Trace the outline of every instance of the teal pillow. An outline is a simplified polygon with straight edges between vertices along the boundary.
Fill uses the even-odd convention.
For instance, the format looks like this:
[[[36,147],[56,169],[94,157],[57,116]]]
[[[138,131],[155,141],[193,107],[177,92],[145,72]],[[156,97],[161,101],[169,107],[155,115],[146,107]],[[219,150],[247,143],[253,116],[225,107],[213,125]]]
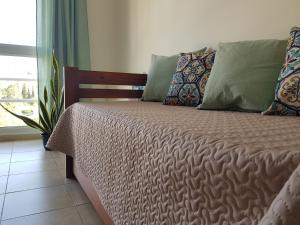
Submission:
[[[170,56],[171,57],[152,55],[151,63],[147,81],[143,95],[142,99],[145,101],[163,101],[168,91],[172,77],[176,70],[176,67],[178,59],[178,55]]]
[[[272,102],[277,79],[284,61],[287,42],[286,40],[258,40],[256,41],[247,41],[228,43],[220,43],[217,52],[213,68],[205,89],[203,101],[199,108],[202,109],[212,109],[221,110],[225,109],[242,111],[261,112],[267,109]]]
[[[279,77],[275,91],[275,98],[272,104],[267,111],[262,114],[267,115],[279,115],[300,116],[300,27],[295,27],[291,29],[290,36],[288,43],[287,51],[286,56],[286,60],[283,66]]]

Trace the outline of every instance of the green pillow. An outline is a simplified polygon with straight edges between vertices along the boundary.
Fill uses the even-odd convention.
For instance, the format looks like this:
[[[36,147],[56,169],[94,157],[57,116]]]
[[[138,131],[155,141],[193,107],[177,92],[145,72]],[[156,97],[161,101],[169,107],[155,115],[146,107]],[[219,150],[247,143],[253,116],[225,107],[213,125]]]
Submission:
[[[202,109],[213,109],[220,110],[224,109],[255,112],[261,112],[267,109],[272,102],[277,79],[284,61],[287,44],[287,40],[260,40],[256,41],[248,41],[229,43],[220,43],[217,52],[213,68],[209,79],[205,89],[203,101],[199,108]]]
[[[167,94],[173,75],[175,72],[178,59],[179,55],[169,56],[171,57],[152,55],[151,63],[147,81],[143,95],[142,99],[145,101],[163,101],[165,97]]]

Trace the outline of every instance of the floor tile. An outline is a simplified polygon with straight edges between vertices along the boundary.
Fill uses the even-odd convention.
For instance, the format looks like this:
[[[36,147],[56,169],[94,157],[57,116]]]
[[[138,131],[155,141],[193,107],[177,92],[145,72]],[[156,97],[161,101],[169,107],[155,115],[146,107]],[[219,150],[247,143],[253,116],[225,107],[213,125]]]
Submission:
[[[66,168],[66,158],[65,157],[63,158],[56,158],[54,159],[58,168]]]
[[[85,225],[103,225],[102,221],[100,219],[96,213],[96,212],[91,204],[87,204],[83,205],[77,206],[78,211],[81,217],[84,224]]]
[[[66,169],[64,168],[58,168],[58,169],[62,176],[66,178]]]
[[[38,140],[32,140],[20,141],[14,142],[13,151],[14,152],[23,152],[40,151],[44,150],[43,145],[41,140],[37,139]]]
[[[0,178],[0,194],[4,194],[6,189],[7,181],[7,176],[3,176],[1,177]]]
[[[10,169],[9,173],[12,174],[18,174],[34,172],[45,171],[54,170],[58,168],[57,164],[55,163],[54,159],[48,158],[47,158],[43,160],[27,161],[12,163],[10,165]],[[0,165],[0,174],[1,172],[1,163]]]
[[[9,171],[9,168],[10,164],[8,163],[3,163],[5,164],[0,164],[0,176],[7,176]]]
[[[2,221],[1,225],[83,225],[80,217],[76,209],[77,208],[68,208],[64,209],[58,210],[37,214],[8,220]]]
[[[64,168],[58,168],[59,173],[65,178],[65,182],[66,184],[69,183],[73,182],[75,180],[73,179],[66,178],[66,169]]]
[[[66,190],[69,194],[72,200],[74,205],[76,205],[85,204],[90,202],[86,195],[80,186],[77,181],[71,181],[65,185]]]
[[[4,220],[33,214],[38,213],[44,212],[57,209],[67,208],[72,206],[72,201],[68,194],[63,186],[55,186],[57,187],[44,188],[26,191],[11,193],[6,195],[5,200],[2,219]]]
[[[49,152],[43,150],[43,151],[25,152],[14,152],[12,153],[12,157],[11,162],[29,161],[36,160],[40,160],[50,158],[52,158]],[[0,156],[1,158],[1,154]]]
[[[5,153],[11,153],[13,148],[13,142],[0,142],[0,154]]]
[[[53,158],[61,158],[65,159],[66,155],[64,153],[57,151],[50,151],[51,154]]]
[[[10,154],[4,153],[6,154],[0,154],[0,164],[5,163],[9,163],[11,158],[11,154]]]
[[[60,171],[53,170],[52,171],[48,171],[40,172],[30,173],[15,175],[10,175],[8,179],[7,192],[7,193],[12,192],[26,190],[38,188],[54,186],[61,185],[65,184],[65,178],[58,172]]]

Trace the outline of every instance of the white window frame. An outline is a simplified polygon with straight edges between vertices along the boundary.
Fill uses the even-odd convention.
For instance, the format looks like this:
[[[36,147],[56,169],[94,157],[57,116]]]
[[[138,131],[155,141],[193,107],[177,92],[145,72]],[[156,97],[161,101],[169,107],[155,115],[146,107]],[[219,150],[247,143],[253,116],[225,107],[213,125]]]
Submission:
[[[0,43],[0,55],[3,56],[10,56],[23,57],[36,58],[36,47],[34,46],[26,46],[22,45],[6,44]],[[39,132],[27,126],[16,126],[14,127],[1,127],[0,130],[0,136],[8,135],[11,136],[25,134],[35,134]],[[32,100],[24,99],[15,99],[13,100],[0,100],[0,104],[2,102],[34,102],[38,101],[36,99]],[[15,81],[36,81],[37,83],[37,79],[21,79],[11,78],[13,79],[7,78],[0,78],[0,81],[8,81],[6,80]]]

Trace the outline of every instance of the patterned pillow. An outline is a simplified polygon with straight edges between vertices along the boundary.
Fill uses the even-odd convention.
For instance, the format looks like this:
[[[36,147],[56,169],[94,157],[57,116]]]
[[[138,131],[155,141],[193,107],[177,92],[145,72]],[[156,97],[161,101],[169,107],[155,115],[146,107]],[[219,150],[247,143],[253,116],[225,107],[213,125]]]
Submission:
[[[275,99],[272,104],[267,111],[263,112],[264,115],[285,115],[300,116],[300,28],[296,27],[291,29],[290,36],[287,49],[286,61],[280,73],[275,91]]]
[[[181,54],[178,60],[176,71],[174,75],[167,95],[164,100],[163,104],[168,105],[193,106],[199,105],[202,101],[206,84],[209,77],[214,60],[215,56],[215,50],[209,49],[204,52],[192,53],[185,53]]]

